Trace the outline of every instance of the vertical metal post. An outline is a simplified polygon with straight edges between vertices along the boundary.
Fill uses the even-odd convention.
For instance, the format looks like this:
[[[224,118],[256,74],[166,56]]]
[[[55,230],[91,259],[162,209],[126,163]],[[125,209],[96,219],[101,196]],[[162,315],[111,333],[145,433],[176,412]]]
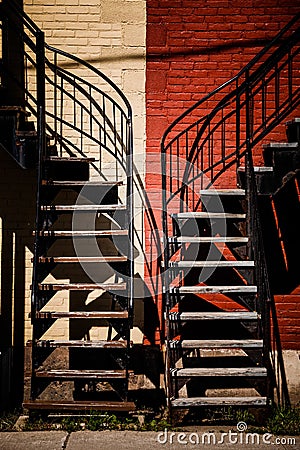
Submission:
[[[128,375],[129,377],[128,371],[130,359],[130,331],[133,326],[134,298],[134,210],[133,187],[133,140],[132,117],[132,112],[130,107],[128,108],[127,127],[126,158],[126,176],[127,180],[126,199],[127,216],[128,240],[128,257],[129,261],[128,266],[128,272],[127,301],[128,318],[127,333],[127,343],[126,366],[126,401],[128,396],[128,382],[129,384]]]
[[[42,158],[46,156],[45,147],[45,47],[44,34],[42,31],[38,31],[36,37],[36,75],[37,97],[37,122],[38,144],[39,155],[43,157]]]
[[[248,259],[251,260],[253,256],[252,253],[253,237],[252,233],[253,229],[252,224],[252,206],[251,204],[252,200],[251,196],[252,182],[252,167],[251,140],[251,136],[250,129],[251,131],[250,120],[250,93],[249,74],[248,70],[245,75],[246,87],[246,136],[246,142],[245,165],[245,175],[246,181],[245,186],[247,202],[247,234],[249,238],[248,241]]]
[[[165,231],[162,238],[163,242],[164,266],[162,276],[163,298],[163,309],[165,316],[165,326],[164,330],[165,334],[165,345],[164,349],[165,357],[165,385],[167,404],[170,418],[172,416],[170,396],[171,396],[170,358],[172,350],[169,347],[170,330],[169,317],[170,306],[169,279],[169,273],[168,269],[169,259],[168,227],[167,198],[167,163],[166,150],[164,146],[164,142],[161,143],[161,162],[162,184],[162,229]],[[170,158],[172,158],[171,149],[170,147]],[[170,173],[170,180],[172,180],[172,173]]]
[[[42,177],[42,168],[43,160],[46,155],[45,140],[45,66],[44,33],[39,31],[36,36],[36,75],[37,97],[37,131],[38,139],[37,143],[38,147],[37,190],[36,205],[35,241],[34,246],[34,260],[32,286],[31,309],[31,319],[33,327],[32,338],[32,370],[31,393],[31,398],[34,399],[36,392],[35,374],[36,362],[35,344],[36,340],[36,324],[36,312],[38,304],[38,259],[40,255],[39,248],[40,209],[40,192]]]

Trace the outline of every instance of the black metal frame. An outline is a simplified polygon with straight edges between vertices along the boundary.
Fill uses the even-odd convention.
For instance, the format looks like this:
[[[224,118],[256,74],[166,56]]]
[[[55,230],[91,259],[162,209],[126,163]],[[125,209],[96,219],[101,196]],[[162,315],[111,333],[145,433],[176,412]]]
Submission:
[[[186,211],[197,211],[201,205],[199,189],[207,188],[216,183],[229,168],[238,168],[243,161],[247,167],[247,193],[249,209],[253,252],[259,265],[256,276],[263,317],[263,329],[265,345],[265,355],[277,392],[277,401],[288,404],[289,400],[285,375],[274,299],[270,291],[259,222],[257,196],[252,157],[254,147],[300,103],[300,87],[297,79],[300,66],[300,12],[290,21],[262,51],[234,77],[217,88],[180,115],[166,130],[161,142],[162,198],[162,211],[164,258],[164,267],[167,268],[170,257],[170,250],[168,242],[168,235],[171,228],[171,215],[175,210]],[[164,300],[166,312],[166,334],[169,335],[168,314],[170,307],[169,287],[171,279],[170,272],[163,272]]]
[[[128,231],[128,260],[127,307],[129,318],[129,330],[133,325],[134,281],[134,214],[133,191],[133,118],[131,104],[118,86],[104,74],[87,62],[75,56],[46,44],[44,34],[30,18],[11,0],[1,12],[0,17],[18,33],[24,44],[23,53],[25,73],[25,106],[36,119],[37,129],[37,167],[38,171],[33,276],[31,306],[31,319],[34,326],[38,300],[38,258],[40,254],[39,242],[41,181],[44,171],[44,161],[47,156],[46,133],[54,140],[54,145],[59,148],[59,156],[77,156],[86,157],[84,150],[85,146],[92,145],[98,149],[99,164],[92,163],[93,170],[104,180],[108,179],[103,170],[103,156],[109,154],[114,162],[114,171],[109,177],[114,180],[118,180],[122,174],[126,181],[126,227]],[[75,71],[84,71],[96,79],[96,84],[89,83],[84,76],[80,76]],[[7,68],[1,68],[20,89],[20,83]],[[71,117],[64,113],[66,102],[73,108]],[[36,337],[33,330],[33,347]],[[129,349],[131,339],[127,339]],[[67,137],[68,131],[73,137]],[[33,370],[35,362],[32,357]],[[103,83],[104,89],[100,88]],[[51,98],[52,104],[48,103]]]

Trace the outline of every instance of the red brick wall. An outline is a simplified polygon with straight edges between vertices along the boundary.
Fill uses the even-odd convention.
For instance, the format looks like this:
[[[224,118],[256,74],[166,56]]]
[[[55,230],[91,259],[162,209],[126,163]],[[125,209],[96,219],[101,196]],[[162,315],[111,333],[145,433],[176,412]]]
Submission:
[[[160,139],[167,125],[188,107],[218,86],[239,72],[257,53],[300,9],[298,0],[234,0],[230,1],[218,0],[147,0],[147,67],[146,82],[147,104],[147,141],[148,149],[157,150]]]
[[[147,52],[146,85],[147,151],[150,156],[147,162],[146,188],[152,191],[152,196],[159,205],[160,175],[153,169],[154,161],[153,154],[158,153],[160,149],[160,141],[163,133],[169,124],[186,109],[214,89],[238,73],[265,45],[300,9],[299,0],[234,0],[230,1],[220,0],[147,0]],[[146,238],[146,253],[151,261],[145,269],[153,275],[158,266],[158,261],[153,256],[153,220],[147,219],[145,228]],[[295,313],[293,312],[294,319],[287,314],[280,323],[284,330],[283,340],[285,348],[295,348],[295,341],[288,327],[292,324],[295,331]],[[285,140],[285,129],[283,124],[277,128],[268,139]],[[159,207],[156,206],[154,214],[157,228],[161,228]],[[282,297],[278,299],[280,315],[284,309],[284,303],[290,298]],[[161,304],[159,294],[155,300],[160,315]],[[293,296],[291,301],[296,309],[298,298]],[[149,292],[155,292],[152,285]],[[260,154],[258,160],[261,162]]]
[[[282,345],[284,349],[299,350],[300,334],[299,315],[300,317],[300,286],[291,293],[292,294],[286,295],[279,295],[275,296],[276,307],[279,324]]]

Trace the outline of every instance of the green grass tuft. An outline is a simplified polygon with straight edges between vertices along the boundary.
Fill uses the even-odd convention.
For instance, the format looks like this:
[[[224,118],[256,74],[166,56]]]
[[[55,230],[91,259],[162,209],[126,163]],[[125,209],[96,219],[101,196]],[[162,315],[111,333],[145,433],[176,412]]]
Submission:
[[[300,406],[293,408],[288,408],[278,407],[273,410],[271,415],[267,421],[266,427],[272,434],[277,435],[287,435],[291,436],[300,435]]]

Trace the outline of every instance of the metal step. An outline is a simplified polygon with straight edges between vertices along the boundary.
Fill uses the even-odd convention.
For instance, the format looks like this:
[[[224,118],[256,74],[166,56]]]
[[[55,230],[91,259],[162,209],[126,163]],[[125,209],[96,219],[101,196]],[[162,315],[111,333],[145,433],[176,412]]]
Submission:
[[[71,283],[67,284],[51,283],[42,283],[38,285],[39,290],[46,291],[55,291],[66,290],[70,291],[89,290],[101,289],[106,290],[116,290],[118,291],[126,289],[126,282],[122,283]]]
[[[67,156],[69,157],[53,156],[49,156],[44,160],[47,162],[81,162],[86,163],[95,162],[96,160],[95,158],[91,158],[85,157],[86,158],[79,157],[75,157]]]
[[[177,220],[188,219],[221,219],[225,220],[229,219],[234,220],[243,220],[246,218],[246,214],[235,213],[217,212],[194,212],[190,211],[192,212],[187,212],[171,214],[172,218],[179,219]]]
[[[2,113],[6,113],[10,114],[10,113],[14,114],[19,113],[24,115],[28,117],[32,114],[31,113],[27,111],[24,107],[20,106],[13,105],[3,106],[1,104],[0,108],[0,112]]]
[[[35,130],[15,130],[15,134],[17,138],[34,138],[32,137],[37,138],[37,131]],[[47,138],[50,139],[51,139],[51,136],[48,135]]]
[[[233,376],[256,377],[263,377],[267,376],[267,369],[263,367],[253,367],[231,368],[226,367],[222,368],[214,368],[191,368],[171,369],[170,372],[172,377],[229,377]]]
[[[272,143],[265,144],[263,145],[263,149],[277,149],[281,150],[285,149],[289,150],[298,149],[299,147],[299,143],[297,142],[288,143],[286,142],[270,142]]]
[[[251,339],[243,339],[215,340],[209,339],[211,340],[206,340],[202,339],[198,340],[189,340],[185,339],[181,341],[179,340],[175,340],[169,341],[169,346],[174,349],[181,348],[188,348],[192,349],[201,348],[210,348],[214,349],[219,348],[256,348],[258,349],[263,347],[263,340]]]
[[[92,257],[52,257],[48,256],[50,257],[39,257],[38,260],[39,263],[50,263],[48,264],[55,263],[106,263],[104,262],[111,263],[115,263],[126,262],[128,257],[124,256],[114,256]]]
[[[128,236],[128,230],[117,230],[96,230],[86,231],[58,230],[50,230],[40,231],[39,234],[40,237],[55,237],[66,238],[70,237],[83,238],[87,237],[108,238],[114,236]],[[35,235],[35,232],[32,234]]]
[[[117,349],[127,349],[127,341],[113,341],[97,340],[93,341],[83,340],[40,340],[36,342],[36,346],[42,348],[53,348],[62,347],[85,348],[99,348],[104,349],[102,348]]]
[[[53,312],[47,312],[49,311],[41,312],[40,311],[35,313],[34,317],[37,319],[61,319],[65,318],[74,319],[101,319],[105,320],[107,319],[120,320],[128,319],[128,311],[87,311]]]
[[[123,181],[102,181],[72,180],[65,181],[57,180],[42,180],[42,185],[45,186],[53,186],[70,187],[91,186],[100,186],[98,187],[105,186],[118,186],[123,184]]]
[[[273,172],[273,167],[269,166],[254,166],[253,168],[255,173],[264,173]],[[237,170],[241,172],[245,172],[246,170],[247,169],[243,166],[239,166]]]
[[[243,293],[253,294],[257,292],[257,286],[249,286],[243,285],[241,286],[188,286],[174,287],[170,287],[170,293],[173,294],[181,294],[181,295],[190,293],[201,294],[207,294],[222,293],[226,294],[231,293]]]
[[[243,189],[203,189],[205,190],[200,190],[200,195],[203,196],[228,196],[241,197],[245,196],[245,190]]]
[[[263,406],[267,405],[267,397],[191,397],[189,398],[180,398],[171,400],[172,407],[176,408],[187,408],[201,406],[248,406]]]
[[[244,244],[248,242],[250,238],[246,237],[238,236],[237,237],[217,236],[210,237],[206,236],[201,237],[197,236],[173,236],[168,238],[168,242],[173,243],[235,243]]]
[[[185,261],[170,261],[169,263],[169,267],[175,268],[179,268],[179,269],[187,267],[187,268],[196,267],[194,268],[201,267],[205,267],[226,268],[231,268],[250,267],[254,267],[254,261],[243,260],[239,261],[222,261],[224,260],[216,261],[212,261],[208,260],[204,261],[189,261],[183,260]]]
[[[23,408],[30,410],[61,411],[91,411],[95,410],[102,411],[114,411],[127,412],[135,410],[135,406],[134,402],[130,402],[102,401],[95,401],[91,400],[87,401],[53,401],[31,400],[23,403]]]
[[[298,117],[296,117],[286,122],[286,126],[288,126],[295,123],[300,123],[300,118]]]
[[[54,369],[50,370],[35,370],[35,376],[39,378],[65,379],[110,379],[122,379],[126,378],[126,370],[81,370],[69,369],[57,370]]]
[[[100,204],[102,205],[90,204],[84,205],[78,204],[72,205],[41,205],[41,211],[46,211],[62,213],[78,211],[79,212],[87,212],[96,211],[103,212],[119,210],[126,210],[126,206],[122,204]]]
[[[179,321],[202,320],[242,320],[240,321],[249,320],[257,320],[259,316],[256,312],[240,311],[225,312],[171,312],[169,315],[169,321]]]

